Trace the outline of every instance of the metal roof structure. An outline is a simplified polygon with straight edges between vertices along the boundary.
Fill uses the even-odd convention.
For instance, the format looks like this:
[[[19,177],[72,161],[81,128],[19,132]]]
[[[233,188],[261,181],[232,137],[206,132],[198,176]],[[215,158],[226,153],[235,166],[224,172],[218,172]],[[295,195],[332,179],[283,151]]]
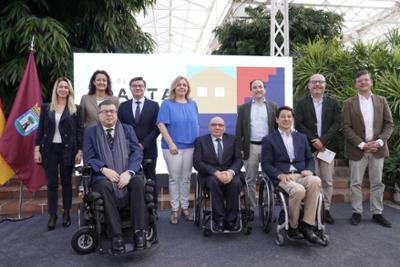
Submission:
[[[143,31],[150,33],[157,45],[155,53],[160,54],[210,54],[218,45],[212,30],[228,21],[244,16],[244,8],[249,5],[266,5],[270,7],[271,0],[158,0],[153,8],[148,10],[146,16],[142,13],[136,16]],[[301,5],[317,9],[321,9],[341,14],[344,18],[343,39],[347,44],[357,40],[365,42],[381,39],[390,29],[397,28],[400,23],[400,0],[288,0],[289,5]]]

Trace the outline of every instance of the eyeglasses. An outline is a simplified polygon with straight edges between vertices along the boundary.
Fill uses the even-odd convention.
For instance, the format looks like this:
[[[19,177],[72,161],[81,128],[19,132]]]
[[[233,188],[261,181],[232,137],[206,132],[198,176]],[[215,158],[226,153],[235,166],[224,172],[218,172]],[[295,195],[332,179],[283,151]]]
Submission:
[[[224,124],[212,123],[213,124],[209,124],[213,127],[218,127],[222,128],[226,126]]]
[[[115,110],[100,110],[99,113],[102,114],[108,114],[106,113],[114,114],[118,112]]]
[[[310,83],[315,85],[316,84],[324,84],[327,82],[323,80],[311,80]]]
[[[371,80],[369,78],[365,78],[363,79],[357,79],[356,82],[357,83],[369,82]]]

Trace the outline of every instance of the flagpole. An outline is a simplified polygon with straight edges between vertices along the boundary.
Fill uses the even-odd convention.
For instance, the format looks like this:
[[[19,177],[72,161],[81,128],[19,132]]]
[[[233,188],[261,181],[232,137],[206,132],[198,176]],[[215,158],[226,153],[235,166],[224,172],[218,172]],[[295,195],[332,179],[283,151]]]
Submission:
[[[33,215],[31,215],[24,217],[23,214],[23,190],[23,183],[24,182],[20,181],[19,192],[19,200],[18,213],[17,217],[8,217],[0,221],[0,223],[4,221],[18,222],[21,221],[27,220],[33,217]],[[33,53],[35,52],[34,45],[34,36],[32,36],[32,37],[28,51],[30,52],[28,53]]]

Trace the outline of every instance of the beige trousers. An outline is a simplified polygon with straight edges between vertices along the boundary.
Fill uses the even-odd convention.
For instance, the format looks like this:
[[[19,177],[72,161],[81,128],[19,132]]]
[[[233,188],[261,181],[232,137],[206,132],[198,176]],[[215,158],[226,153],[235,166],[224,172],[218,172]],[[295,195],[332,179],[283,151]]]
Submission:
[[[330,163],[328,163],[319,159],[315,157],[315,171],[317,176],[321,178],[323,192],[324,194],[325,210],[329,210],[331,205],[331,201],[333,192],[333,180],[334,164],[334,160]]]
[[[304,212],[303,221],[310,225],[315,225],[316,214],[317,206],[319,195],[321,191],[321,181],[319,177],[315,176],[308,176],[304,177],[299,174],[293,174],[295,177],[295,181],[290,182],[286,183],[280,182],[279,186],[286,191],[289,195],[289,223],[292,228],[296,228],[298,227],[300,212],[301,202],[304,201]]]

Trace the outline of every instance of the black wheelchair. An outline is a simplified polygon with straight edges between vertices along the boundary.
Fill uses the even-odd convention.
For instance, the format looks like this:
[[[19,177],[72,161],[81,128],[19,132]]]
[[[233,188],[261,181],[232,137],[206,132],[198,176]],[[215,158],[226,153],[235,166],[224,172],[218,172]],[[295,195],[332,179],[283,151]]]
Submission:
[[[104,212],[104,206],[102,197],[100,193],[92,191],[90,184],[92,174],[92,170],[90,166],[78,166],[75,170],[78,181],[78,191],[83,194],[83,202],[79,204],[78,215],[78,229],[72,237],[71,244],[73,250],[79,254],[93,253],[97,248],[100,254],[108,253],[112,255],[111,249],[105,249],[107,242],[103,242],[106,238],[106,228]],[[154,180],[144,178],[145,188],[145,196],[149,221],[146,231],[146,245],[144,249],[148,249],[158,242],[157,233],[157,229],[155,219],[155,207],[152,194],[154,189]],[[130,213],[129,209],[121,209],[120,212],[123,235],[125,242],[125,254],[131,253],[137,250],[132,241],[133,231],[130,219]],[[143,168],[147,168],[144,164]]]
[[[277,186],[275,187],[272,181],[264,174],[260,174],[259,199],[258,197],[259,205],[259,212],[263,230],[267,233],[270,232],[272,224],[276,222],[276,230],[275,243],[279,246],[283,245],[286,239],[293,241],[299,239],[292,239],[287,234],[289,227],[288,199],[288,195],[281,187]],[[316,223],[313,230],[318,238],[318,244],[326,247],[329,243],[329,238],[327,234],[324,222],[325,218],[323,193],[321,192],[318,200],[316,216]],[[278,218],[274,217],[276,207],[279,211],[279,206],[280,208]],[[302,206],[299,220],[301,220],[303,216],[303,206]]]
[[[243,175],[239,175],[242,183],[242,189],[238,197],[239,205],[239,211],[236,224],[237,225],[236,230],[232,230],[216,231],[215,226],[213,218],[212,203],[212,199],[209,188],[201,184],[197,176],[194,201],[194,222],[195,226],[200,227],[203,231],[203,235],[208,238],[212,234],[219,233],[238,233],[243,231],[247,235],[251,234],[252,228],[250,224],[251,213],[249,199],[249,191],[247,183],[246,183]]]

